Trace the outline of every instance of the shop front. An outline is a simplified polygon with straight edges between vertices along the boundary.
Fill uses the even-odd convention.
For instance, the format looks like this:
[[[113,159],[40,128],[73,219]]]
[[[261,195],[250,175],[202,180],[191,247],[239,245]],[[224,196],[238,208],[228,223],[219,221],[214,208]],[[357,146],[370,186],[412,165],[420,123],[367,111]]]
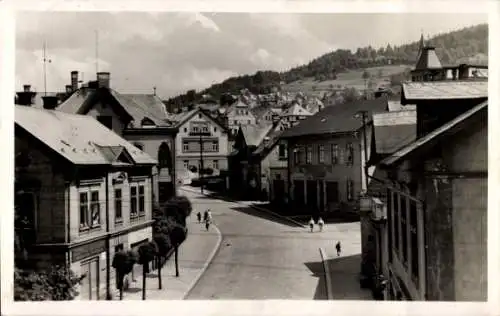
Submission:
[[[105,290],[106,256],[106,244],[104,238],[87,244],[77,246],[71,249],[71,269],[78,275],[84,276],[79,287],[79,299],[84,300],[98,300],[103,297],[103,292]]]

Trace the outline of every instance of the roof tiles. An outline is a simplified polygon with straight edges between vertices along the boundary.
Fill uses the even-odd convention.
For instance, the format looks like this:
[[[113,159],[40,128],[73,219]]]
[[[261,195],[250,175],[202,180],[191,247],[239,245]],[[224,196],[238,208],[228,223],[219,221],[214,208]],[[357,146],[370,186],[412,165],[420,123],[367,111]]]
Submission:
[[[24,129],[59,154],[75,164],[79,165],[114,164],[113,158],[117,157],[116,152],[122,152],[124,148],[136,164],[156,164],[156,160],[137,148],[127,141],[108,129],[92,117],[83,115],[75,115],[52,110],[42,110],[26,106],[15,105],[15,123]],[[107,148],[104,153],[102,148]]]

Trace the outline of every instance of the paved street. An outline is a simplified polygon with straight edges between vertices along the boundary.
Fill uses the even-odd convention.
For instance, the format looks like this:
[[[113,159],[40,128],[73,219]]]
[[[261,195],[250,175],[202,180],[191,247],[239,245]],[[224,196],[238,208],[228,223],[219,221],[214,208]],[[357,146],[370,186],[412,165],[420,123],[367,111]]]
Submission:
[[[183,194],[189,197],[197,210],[211,208],[215,223],[222,233],[223,239],[220,249],[197,284],[188,295],[187,299],[327,299],[324,271],[319,251],[321,247],[333,253],[336,240],[342,240],[344,257],[360,254],[360,239],[359,222],[327,225],[325,231],[312,233],[305,229],[294,224],[253,209],[243,204],[211,199],[194,192],[184,190]],[[351,273],[359,268],[359,264],[351,262],[350,272],[343,277],[344,282],[355,283],[357,275]],[[337,268],[334,273],[344,274]],[[335,291],[338,297],[339,285]],[[353,299],[351,294],[348,298]]]

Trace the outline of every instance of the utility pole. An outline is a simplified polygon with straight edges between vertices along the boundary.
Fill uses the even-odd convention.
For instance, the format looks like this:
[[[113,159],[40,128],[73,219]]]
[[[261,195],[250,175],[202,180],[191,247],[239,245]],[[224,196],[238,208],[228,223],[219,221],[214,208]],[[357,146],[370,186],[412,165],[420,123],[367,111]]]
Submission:
[[[366,130],[367,115],[368,111],[364,110],[360,110],[362,111],[358,111],[355,115],[356,118],[361,118],[363,126],[363,143],[364,159],[365,163],[364,164],[364,168],[365,180],[366,190],[368,190],[368,170],[367,166],[368,158],[368,154],[367,149],[368,151],[367,144],[367,128]]]

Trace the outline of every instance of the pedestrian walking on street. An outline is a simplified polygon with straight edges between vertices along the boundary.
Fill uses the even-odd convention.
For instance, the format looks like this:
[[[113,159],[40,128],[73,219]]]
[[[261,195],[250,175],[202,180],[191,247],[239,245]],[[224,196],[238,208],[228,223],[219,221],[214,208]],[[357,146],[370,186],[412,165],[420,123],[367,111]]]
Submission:
[[[207,212],[207,216],[208,220],[212,221],[212,214],[210,209],[208,209]]]
[[[207,219],[205,221],[205,226],[207,231],[209,230],[210,224],[211,222],[209,218],[207,216]]]
[[[321,232],[323,231],[323,227],[325,223],[324,222],[322,218],[320,217],[318,221],[318,225],[320,229],[320,233]]]
[[[201,223],[201,214],[199,211],[197,214],[198,223]]]
[[[203,221],[206,222],[208,217],[208,210],[205,210],[203,217]]]
[[[335,248],[336,246],[337,256],[340,256],[341,252],[341,244],[339,240],[338,243],[337,241]]]
[[[312,217],[311,218],[309,222],[310,232],[313,232],[314,228],[314,221]]]

